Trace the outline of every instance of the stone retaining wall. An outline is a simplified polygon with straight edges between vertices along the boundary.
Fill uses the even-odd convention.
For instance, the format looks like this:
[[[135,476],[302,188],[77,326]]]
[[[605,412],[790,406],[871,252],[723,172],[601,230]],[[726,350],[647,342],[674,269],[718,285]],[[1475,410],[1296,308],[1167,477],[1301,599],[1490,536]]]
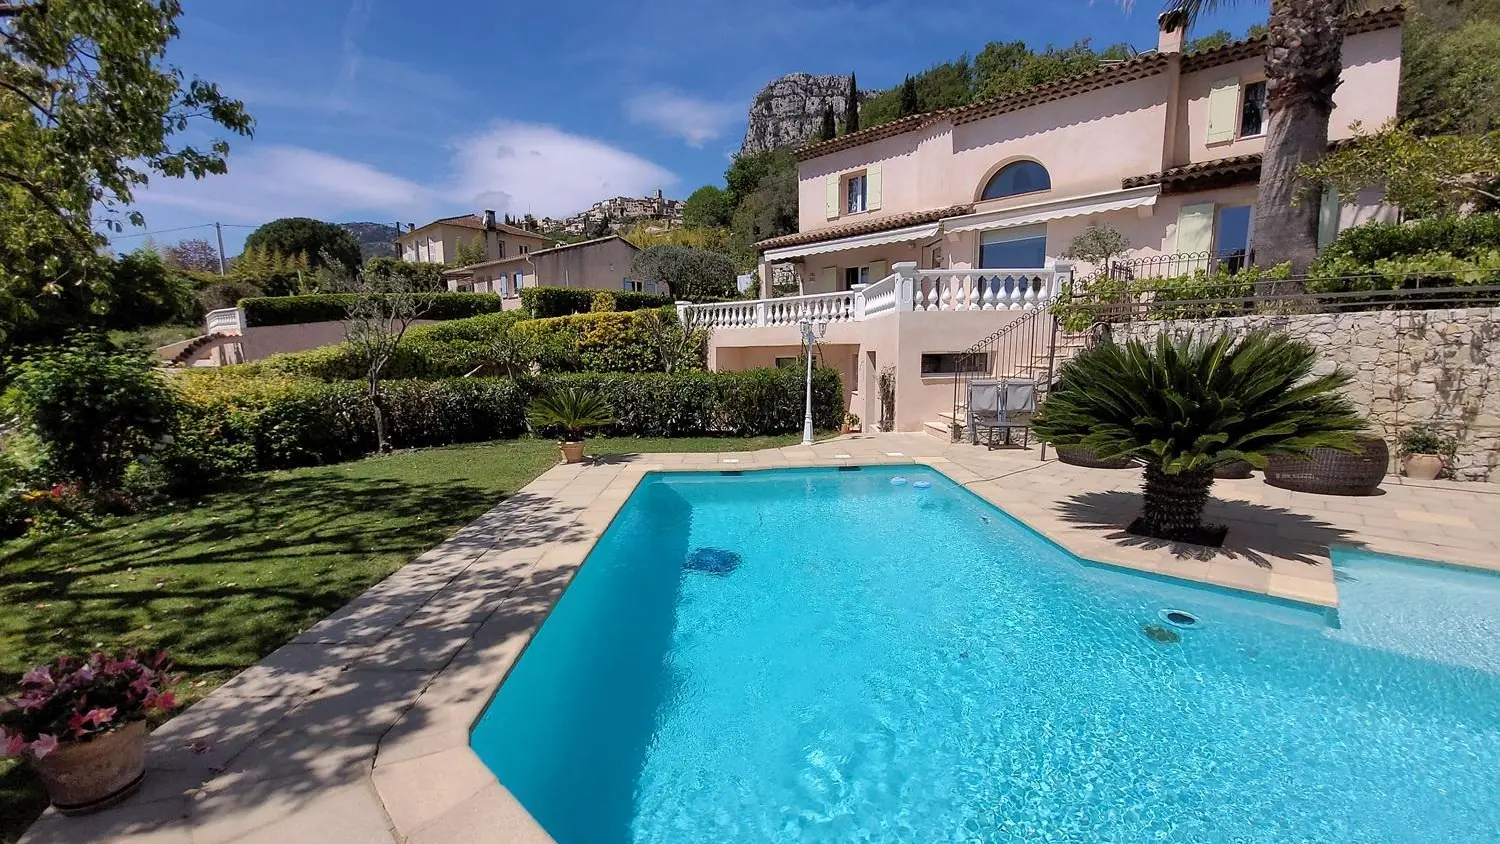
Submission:
[[[1153,338],[1163,330],[1173,332],[1226,328],[1237,333],[1263,327],[1276,328],[1311,342],[1323,352],[1320,373],[1339,365],[1355,374],[1347,394],[1370,417],[1373,430],[1393,445],[1400,430],[1423,423],[1457,438],[1460,443],[1451,473],[1455,479],[1500,482],[1500,367],[1500,308],[1467,309],[1395,310],[1335,314],[1259,315],[1198,320],[1153,321],[1113,326],[1114,338]]]

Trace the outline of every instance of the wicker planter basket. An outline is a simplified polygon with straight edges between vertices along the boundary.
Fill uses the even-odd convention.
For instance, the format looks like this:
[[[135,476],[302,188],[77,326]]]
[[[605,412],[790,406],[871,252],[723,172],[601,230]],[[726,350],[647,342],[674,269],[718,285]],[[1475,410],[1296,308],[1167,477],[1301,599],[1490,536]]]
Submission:
[[[1059,461],[1066,464],[1090,468],[1117,469],[1129,468],[1132,464],[1131,458],[1125,457],[1106,459],[1097,458],[1091,449],[1082,446],[1071,445],[1067,446],[1055,446]]]
[[[1361,441],[1362,451],[1350,453],[1327,448],[1313,448],[1305,457],[1285,455],[1271,456],[1264,472],[1266,482],[1274,486],[1295,491],[1339,495],[1374,495],[1389,468],[1389,448],[1383,440],[1376,438],[1366,438]]]
[[[1221,465],[1214,469],[1213,476],[1217,479],[1247,479],[1252,477],[1253,467],[1248,461],[1240,460]]]

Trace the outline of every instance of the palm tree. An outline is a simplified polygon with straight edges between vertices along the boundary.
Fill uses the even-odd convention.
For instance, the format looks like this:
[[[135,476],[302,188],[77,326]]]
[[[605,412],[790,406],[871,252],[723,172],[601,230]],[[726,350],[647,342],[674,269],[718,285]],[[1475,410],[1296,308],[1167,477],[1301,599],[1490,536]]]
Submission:
[[[562,441],[570,443],[581,442],[587,430],[613,423],[612,410],[605,399],[598,391],[583,387],[563,386],[553,388],[533,401],[528,411],[529,420],[536,429],[556,427],[562,431]]]
[[[1300,453],[1317,446],[1354,451],[1364,422],[1339,390],[1351,380],[1345,371],[1312,377],[1317,354],[1310,344],[1268,331],[1255,331],[1237,342],[1228,334],[1199,338],[1189,333],[1175,341],[1164,334],[1154,343],[1105,343],[1083,352],[1061,369],[1061,385],[1047,396],[1033,422],[1038,435],[1058,446],[1081,445],[1102,458],[1127,456],[1145,464],[1144,508],[1131,532],[1162,539],[1200,541],[1210,532],[1201,522],[1215,467],[1242,460],[1262,469],[1271,455]]]
[[[1297,180],[1298,165],[1314,163],[1326,153],[1334,92],[1340,83],[1343,16],[1372,4],[1367,0],[1269,0],[1268,43],[1265,57],[1267,122],[1259,188],[1253,223],[1257,243],[1255,262],[1264,267],[1290,261],[1295,273],[1303,272],[1316,258],[1319,205],[1316,186]],[[1183,16],[1188,27],[1207,14],[1236,0],[1172,0],[1167,13]],[[1128,8],[1134,0],[1119,0]]]

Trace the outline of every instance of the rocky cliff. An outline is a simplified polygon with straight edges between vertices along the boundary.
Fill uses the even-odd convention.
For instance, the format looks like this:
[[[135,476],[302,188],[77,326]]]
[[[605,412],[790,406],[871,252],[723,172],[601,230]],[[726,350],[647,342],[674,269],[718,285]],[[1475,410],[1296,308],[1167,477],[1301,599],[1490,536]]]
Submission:
[[[820,75],[795,73],[778,78],[767,85],[753,100],[749,111],[747,131],[741,149],[742,154],[800,145],[819,129],[825,105],[831,104],[837,117],[842,119],[849,90],[848,76]]]

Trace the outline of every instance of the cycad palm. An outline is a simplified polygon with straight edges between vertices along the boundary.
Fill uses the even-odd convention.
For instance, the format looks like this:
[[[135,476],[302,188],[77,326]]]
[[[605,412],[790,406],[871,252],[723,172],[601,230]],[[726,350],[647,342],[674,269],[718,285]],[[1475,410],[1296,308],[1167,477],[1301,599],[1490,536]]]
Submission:
[[[554,388],[533,401],[528,412],[530,422],[537,429],[553,427],[562,429],[564,441],[571,442],[581,441],[587,429],[607,425],[614,422],[610,405],[598,391],[585,388],[568,386]]]
[[[1253,226],[1257,243],[1256,263],[1266,267],[1290,260],[1296,272],[1304,270],[1316,257],[1319,207],[1314,187],[1298,181],[1295,170],[1300,163],[1314,163],[1326,153],[1334,93],[1340,82],[1343,33],[1341,23],[1345,15],[1378,5],[1370,0],[1267,0],[1270,9],[1265,69],[1267,84],[1265,146]],[[1205,14],[1235,4],[1235,0],[1170,0],[1167,15],[1177,15],[1189,28]],[[1132,6],[1135,0],[1119,0],[1123,6]]]
[[[1163,539],[1194,540],[1203,535],[1202,517],[1215,467],[1242,459],[1263,468],[1269,455],[1301,452],[1320,446],[1352,450],[1364,422],[1339,391],[1350,379],[1344,371],[1312,377],[1317,355],[1311,344],[1261,330],[1236,341],[1227,333],[1208,338],[1160,336],[1156,343],[1105,344],[1086,351],[1063,367],[1060,386],[1046,398],[1033,423],[1038,434],[1057,445],[1081,445],[1104,457],[1130,456],[1145,464],[1144,510],[1135,531]]]

